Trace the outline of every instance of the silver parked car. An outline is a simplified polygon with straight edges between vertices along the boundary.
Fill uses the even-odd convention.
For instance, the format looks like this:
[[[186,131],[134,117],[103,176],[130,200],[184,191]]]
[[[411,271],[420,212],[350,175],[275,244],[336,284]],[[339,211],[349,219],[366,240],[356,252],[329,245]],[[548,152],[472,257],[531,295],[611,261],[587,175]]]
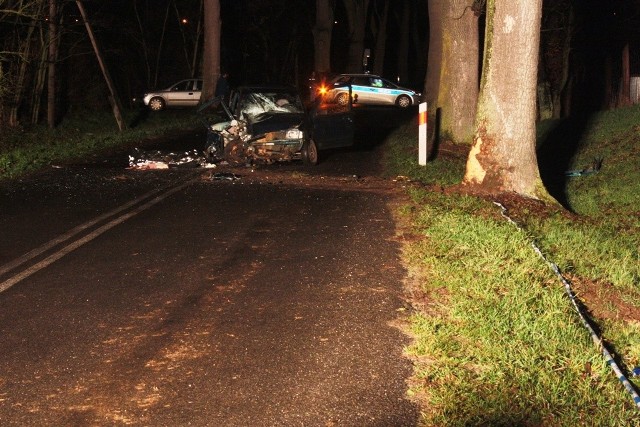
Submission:
[[[202,79],[187,79],[179,82],[165,89],[153,92],[146,93],[143,98],[144,105],[149,107],[152,111],[159,111],[169,107],[182,107],[197,106],[200,100],[202,87]]]
[[[329,97],[339,104],[344,105],[348,103],[349,95],[345,89],[346,85],[350,85],[352,89],[353,102],[362,105],[394,105],[404,109],[420,103],[421,94],[409,89],[401,87],[390,81],[377,75],[365,74],[340,74],[329,82],[328,86],[320,88],[320,94]]]

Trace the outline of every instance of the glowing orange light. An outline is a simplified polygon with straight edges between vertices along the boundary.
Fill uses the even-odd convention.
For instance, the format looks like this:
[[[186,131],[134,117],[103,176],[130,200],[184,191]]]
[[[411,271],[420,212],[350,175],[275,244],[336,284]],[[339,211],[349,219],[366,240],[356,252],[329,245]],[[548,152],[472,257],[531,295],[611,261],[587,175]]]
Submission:
[[[321,95],[325,95],[327,92],[327,88],[326,86],[323,86],[319,87],[318,91]]]
[[[182,18],[181,21],[182,24],[187,24],[188,22],[187,18]]]

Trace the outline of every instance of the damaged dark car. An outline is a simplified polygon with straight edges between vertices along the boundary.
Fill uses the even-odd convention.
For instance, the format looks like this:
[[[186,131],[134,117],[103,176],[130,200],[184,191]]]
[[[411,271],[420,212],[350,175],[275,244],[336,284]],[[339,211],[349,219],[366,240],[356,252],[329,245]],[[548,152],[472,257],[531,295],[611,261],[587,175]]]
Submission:
[[[211,161],[224,160],[234,164],[269,163],[302,159],[305,163],[314,165],[318,163],[321,151],[329,148],[348,147],[353,144],[353,118],[350,105],[326,104],[321,98],[312,105],[305,107],[296,89],[283,86],[243,86],[233,91],[228,104],[218,97],[205,103],[199,108],[199,112],[204,112],[207,108],[221,106],[224,112],[225,119],[211,124],[207,124],[207,139],[205,152]]]

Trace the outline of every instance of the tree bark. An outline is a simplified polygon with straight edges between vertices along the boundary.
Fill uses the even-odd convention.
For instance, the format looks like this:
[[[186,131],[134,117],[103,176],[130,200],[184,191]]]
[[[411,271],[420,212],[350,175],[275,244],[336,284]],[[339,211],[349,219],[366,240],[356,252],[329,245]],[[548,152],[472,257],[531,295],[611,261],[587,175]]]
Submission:
[[[443,38],[442,55],[442,62],[437,105],[441,108],[440,121],[440,135],[454,143],[462,143],[470,145],[473,137],[475,116],[479,87],[479,51],[478,16],[467,7],[468,0],[450,0],[445,7],[442,31]]]
[[[220,76],[220,38],[221,32],[220,5],[219,0],[204,0],[204,47],[203,70],[203,87],[201,100],[204,101],[214,97],[217,82]]]
[[[374,54],[374,60],[373,73],[377,75],[383,75],[384,71],[384,64],[386,47],[387,33],[387,25],[389,6],[389,0],[384,0],[383,12],[379,19],[379,23],[376,34],[376,42]]]
[[[312,31],[314,39],[314,70],[318,73],[326,73],[331,71],[330,57],[331,51],[331,45],[334,17],[334,12],[329,0],[316,0],[316,9],[315,24]]]
[[[47,119],[48,127],[51,129],[55,128],[56,124],[56,70],[58,38],[57,33],[57,9],[56,0],[49,0],[49,35],[48,58],[48,71],[47,94]]]
[[[536,138],[535,120],[536,116],[536,93],[542,0],[515,1],[487,0],[487,7],[484,60],[473,145],[468,158],[463,183],[477,191],[490,194],[516,193],[526,197],[551,201],[553,200],[542,184],[538,168],[535,148]]]
[[[629,43],[627,42],[623,48],[622,53],[622,65],[621,63],[622,73],[621,79],[618,107],[626,107],[631,105],[630,94],[630,52]]]
[[[410,34],[411,16],[411,9],[409,1],[405,0],[403,3],[401,15],[398,21],[399,22],[400,40],[397,53],[397,60],[398,68],[397,72],[400,82],[407,82],[409,75],[409,68],[408,63]]]
[[[348,54],[347,71],[353,73],[363,72],[363,59],[366,19],[369,4],[369,0],[344,0],[349,23],[349,45]]]
[[[437,103],[439,96],[440,77],[442,66],[443,32],[444,0],[428,0],[429,28],[429,44],[427,64],[427,69],[424,90],[424,97],[427,102],[428,114],[428,137],[432,143],[436,138],[436,114],[438,106]]]

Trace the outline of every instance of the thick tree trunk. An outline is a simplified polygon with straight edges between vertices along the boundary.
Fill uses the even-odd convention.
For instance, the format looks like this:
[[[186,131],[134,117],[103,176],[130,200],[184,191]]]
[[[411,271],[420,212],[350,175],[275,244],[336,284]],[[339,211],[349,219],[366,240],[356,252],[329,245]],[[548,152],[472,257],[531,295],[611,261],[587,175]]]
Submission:
[[[400,41],[399,43],[397,53],[397,60],[398,68],[397,73],[401,83],[406,83],[409,76],[409,67],[408,62],[410,33],[411,13],[411,9],[409,1],[405,0],[402,7],[401,16],[399,20]]]
[[[334,15],[330,0],[316,0],[316,11],[315,24],[312,31],[314,39],[314,70],[319,73],[326,73],[331,71],[330,59],[332,34],[334,19]]]
[[[543,186],[539,173],[535,148],[536,138],[535,120],[536,116],[536,93],[542,0],[515,1],[487,0],[486,35],[485,39],[484,62],[473,144],[467,163],[464,184],[484,193],[495,194],[510,192],[537,199],[552,200]]]
[[[220,37],[221,33],[220,4],[219,0],[205,0],[204,5],[204,48],[203,71],[203,88],[201,100],[204,101],[213,97],[215,93],[215,89],[220,75]]]
[[[630,54],[629,43],[626,43],[622,51],[622,65],[621,63],[622,72],[620,88],[618,99],[619,101],[617,106],[621,107],[631,106],[630,93]]]
[[[384,72],[384,64],[386,47],[387,33],[387,25],[389,6],[389,0],[384,0],[383,12],[380,18],[378,28],[376,34],[376,44],[375,48],[373,73],[377,75],[382,75]]]
[[[427,64],[427,69],[424,90],[424,97],[428,104],[428,126],[429,140],[433,142],[437,136],[436,133],[436,114],[438,106],[437,102],[439,97],[440,76],[442,69],[442,61],[443,39],[444,0],[428,0],[429,28],[429,44]]]
[[[466,10],[468,0],[450,0],[445,8],[443,31],[442,63],[437,106],[441,107],[440,124],[440,136],[450,140],[455,143],[471,144],[474,130],[474,123],[479,87],[478,61],[479,57],[478,16],[470,10]]]
[[[344,0],[344,2],[347,13],[349,24],[349,45],[348,54],[347,71],[352,73],[363,72],[363,59],[366,19],[369,4],[369,0]]]

